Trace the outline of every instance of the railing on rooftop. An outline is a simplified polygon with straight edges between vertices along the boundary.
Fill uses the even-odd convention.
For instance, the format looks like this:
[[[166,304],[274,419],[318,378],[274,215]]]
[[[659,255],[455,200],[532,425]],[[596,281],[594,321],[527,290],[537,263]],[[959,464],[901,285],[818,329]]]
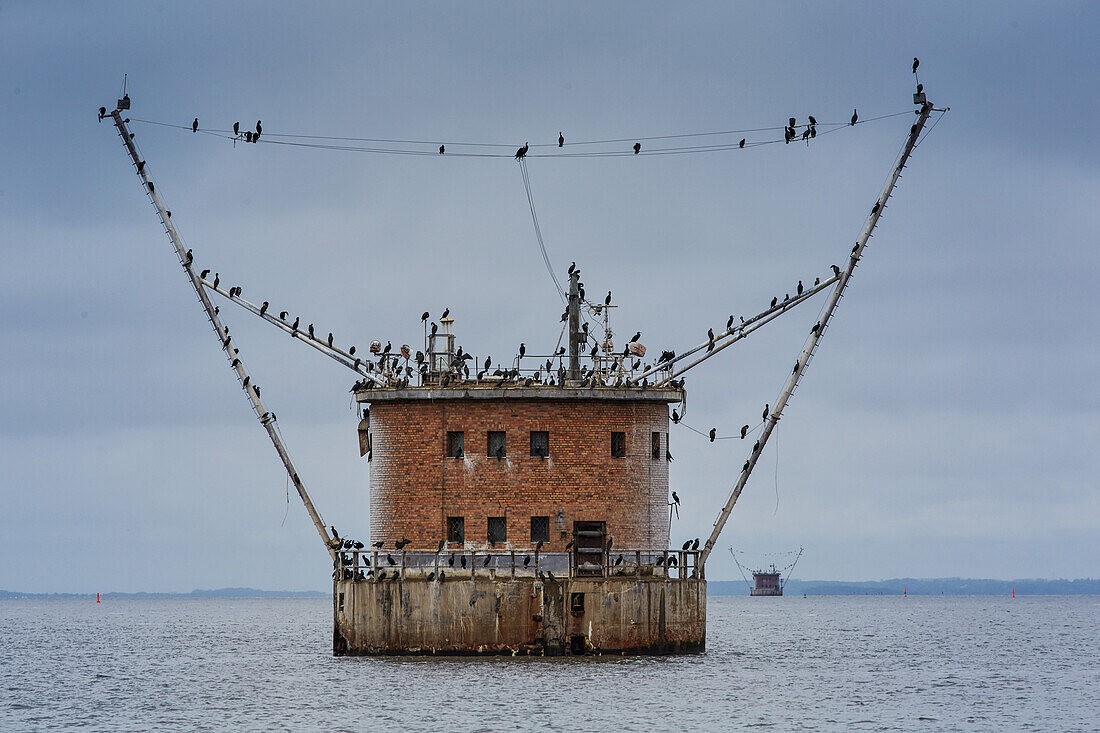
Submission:
[[[368,371],[395,386],[435,386],[469,384],[491,385],[501,383],[511,386],[532,385],[563,386],[569,356],[561,354],[541,355],[528,353],[521,358],[514,356],[509,364],[492,363],[489,370],[483,369],[484,359],[471,355],[470,359],[461,361],[445,371],[430,371],[426,360],[419,365],[414,358],[407,359],[398,354],[391,353],[365,362]],[[585,373],[582,381],[586,386],[623,387],[638,387],[627,382],[635,376],[656,368],[656,372],[651,375],[653,384],[672,375],[672,365],[663,368],[660,363],[638,357],[625,355],[621,351],[617,353],[598,352],[595,358],[586,352],[581,358]],[[378,388],[367,379],[360,383],[364,389]],[[462,365],[468,360],[468,377]]]
[[[662,549],[625,549],[599,552],[589,557],[573,552],[537,552],[525,550],[474,550],[433,552],[429,551],[390,551],[363,548],[359,550],[344,550],[337,554],[334,576],[344,580],[433,580],[475,578],[535,578],[541,580],[553,580],[566,578],[657,577],[674,581],[705,576],[698,563],[699,551]]]

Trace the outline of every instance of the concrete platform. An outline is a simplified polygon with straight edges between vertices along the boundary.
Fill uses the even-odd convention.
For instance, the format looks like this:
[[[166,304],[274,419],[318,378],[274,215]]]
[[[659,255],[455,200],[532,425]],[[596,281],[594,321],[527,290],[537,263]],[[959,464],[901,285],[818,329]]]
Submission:
[[[566,654],[672,654],[704,651],[706,624],[706,579],[629,576],[559,578],[552,581],[529,577],[464,577],[442,581],[414,576],[393,581],[337,580],[334,584],[334,655],[436,654],[440,655],[517,654],[557,655]]]

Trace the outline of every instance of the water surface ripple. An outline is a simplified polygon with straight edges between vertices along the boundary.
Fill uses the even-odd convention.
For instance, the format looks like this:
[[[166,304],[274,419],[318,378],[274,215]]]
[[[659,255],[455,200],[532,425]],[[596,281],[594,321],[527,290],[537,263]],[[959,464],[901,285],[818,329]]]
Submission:
[[[706,654],[680,657],[500,658],[332,658],[329,599],[109,599],[100,604],[84,599],[20,599],[0,601],[0,731],[282,730],[287,731],[669,731],[730,729],[913,731],[984,730],[1100,731],[1100,596],[986,597],[711,597]]]

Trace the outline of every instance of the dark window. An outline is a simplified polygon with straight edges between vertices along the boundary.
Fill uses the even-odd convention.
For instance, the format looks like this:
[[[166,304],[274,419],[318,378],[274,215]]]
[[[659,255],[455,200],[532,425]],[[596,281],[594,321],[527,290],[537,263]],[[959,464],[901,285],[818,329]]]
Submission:
[[[661,456],[661,432],[651,432],[651,456],[652,460],[660,460]]]
[[[464,517],[447,517],[447,538],[448,542],[462,543],[465,541],[464,530]]]
[[[464,457],[464,431],[447,431],[446,456],[453,458],[460,458]]]
[[[531,542],[536,543],[541,541],[544,542],[549,542],[549,516],[531,516],[530,523],[531,528],[530,537]]]
[[[530,456],[537,456],[545,458],[549,455],[549,433],[546,431],[530,431]]]
[[[487,456],[499,458],[503,458],[507,455],[506,450],[506,431],[488,431],[487,446]]]
[[[625,432],[612,432],[611,437],[611,457],[616,458],[620,458],[625,456]]]
[[[507,529],[505,517],[488,517],[487,538],[490,544],[504,543],[507,539]]]

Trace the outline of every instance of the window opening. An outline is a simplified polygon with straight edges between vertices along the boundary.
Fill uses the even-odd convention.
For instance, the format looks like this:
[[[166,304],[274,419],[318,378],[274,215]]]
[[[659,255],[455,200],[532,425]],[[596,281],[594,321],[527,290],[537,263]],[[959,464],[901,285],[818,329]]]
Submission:
[[[464,458],[464,431],[447,431],[446,454],[447,457],[456,458]]]
[[[549,516],[532,516],[530,519],[530,541],[533,543],[549,541]]]
[[[487,524],[487,538],[490,545],[507,542],[507,526],[505,517],[489,517]]]
[[[621,458],[625,456],[625,432],[612,432],[611,437],[611,457],[616,458]]]
[[[448,517],[447,522],[447,542],[464,543],[465,539],[464,532],[464,517]]]
[[[530,455],[545,458],[549,456],[549,435],[548,431],[530,431]]]
[[[506,431],[488,431],[487,436],[487,456],[502,459],[506,457]]]

